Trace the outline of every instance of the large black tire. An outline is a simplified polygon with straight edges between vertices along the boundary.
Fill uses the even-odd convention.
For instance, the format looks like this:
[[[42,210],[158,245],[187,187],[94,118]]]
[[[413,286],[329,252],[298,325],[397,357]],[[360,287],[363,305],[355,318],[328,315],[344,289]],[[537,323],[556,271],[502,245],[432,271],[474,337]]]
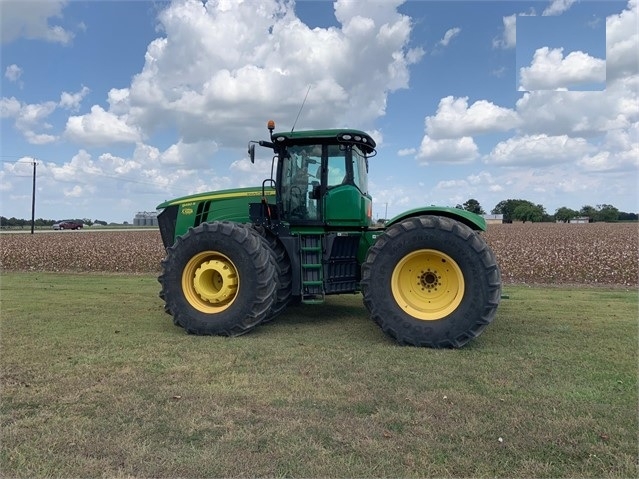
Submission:
[[[276,298],[276,286],[275,269],[271,261],[269,251],[263,247],[261,238],[251,227],[231,222],[204,223],[190,230],[167,249],[167,257],[162,261],[163,273],[159,278],[167,310],[171,312],[176,323],[192,334],[235,336],[249,332],[267,317]]]
[[[410,217],[391,226],[379,237],[369,251],[362,267],[362,290],[365,304],[374,320],[382,330],[401,344],[439,348],[458,348],[479,335],[494,318],[501,296],[501,276],[494,254],[480,235],[465,225],[450,218],[435,216]]]
[[[292,294],[292,272],[290,260],[284,247],[277,238],[277,237],[263,228],[255,227],[256,231],[262,236],[264,247],[269,250],[272,261],[276,272],[277,288],[276,299],[269,313],[263,321],[265,324],[274,320],[287,308],[291,300]]]

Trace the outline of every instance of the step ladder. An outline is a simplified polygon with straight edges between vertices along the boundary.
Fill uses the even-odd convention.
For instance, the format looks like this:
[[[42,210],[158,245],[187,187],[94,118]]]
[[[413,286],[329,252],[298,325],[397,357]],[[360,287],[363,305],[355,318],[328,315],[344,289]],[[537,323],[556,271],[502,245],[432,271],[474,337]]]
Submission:
[[[316,304],[323,303],[325,298],[323,267],[322,263],[323,255],[322,235],[314,234],[300,235],[301,290],[301,302],[305,304]]]

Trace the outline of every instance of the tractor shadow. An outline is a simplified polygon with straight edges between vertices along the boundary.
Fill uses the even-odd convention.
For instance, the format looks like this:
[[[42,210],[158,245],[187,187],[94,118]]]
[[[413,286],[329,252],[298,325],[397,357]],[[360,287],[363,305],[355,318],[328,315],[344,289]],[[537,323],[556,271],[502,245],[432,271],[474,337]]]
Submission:
[[[361,295],[342,295],[338,296],[327,297],[323,304],[298,304],[290,305],[273,321],[261,324],[250,334],[261,337],[272,335],[278,336],[299,335],[310,337],[333,337],[346,336],[368,344],[375,344],[396,345],[396,343],[386,336],[370,317],[368,310],[363,304]]]

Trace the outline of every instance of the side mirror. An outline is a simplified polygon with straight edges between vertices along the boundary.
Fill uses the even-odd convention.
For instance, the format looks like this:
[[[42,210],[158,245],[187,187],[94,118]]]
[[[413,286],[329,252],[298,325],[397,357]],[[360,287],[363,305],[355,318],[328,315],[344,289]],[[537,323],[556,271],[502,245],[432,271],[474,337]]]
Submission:
[[[254,143],[250,143],[248,147],[248,152],[251,163],[253,163],[254,165],[255,159],[255,145]]]

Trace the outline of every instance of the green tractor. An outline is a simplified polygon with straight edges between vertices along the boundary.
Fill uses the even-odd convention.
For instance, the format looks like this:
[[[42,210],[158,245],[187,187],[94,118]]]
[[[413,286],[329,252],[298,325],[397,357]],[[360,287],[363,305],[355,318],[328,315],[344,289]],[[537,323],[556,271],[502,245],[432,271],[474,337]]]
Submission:
[[[271,174],[259,187],[218,191],[179,198],[160,204],[159,226],[166,253],[159,280],[166,311],[173,316],[174,323],[192,334],[235,336],[249,332],[259,324],[271,321],[291,303],[322,303],[327,295],[362,293],[364,303],[380,329],[401,344],[434,347],[460,347],[479,335],[494,318],[501,296],[501,278],[495,256],[479,233],[487,227],[483,218],[458,208],[428,207],[409,210],[379,226],[372,221],[372,199],[368,192],[369,159],[376,155],[376,142],[365,132],[349,129],[333,129],[274,133],[274,121],[267,122],[271,141],[250,141],[248,155],[254,164],[256,144],[273,151]]]

